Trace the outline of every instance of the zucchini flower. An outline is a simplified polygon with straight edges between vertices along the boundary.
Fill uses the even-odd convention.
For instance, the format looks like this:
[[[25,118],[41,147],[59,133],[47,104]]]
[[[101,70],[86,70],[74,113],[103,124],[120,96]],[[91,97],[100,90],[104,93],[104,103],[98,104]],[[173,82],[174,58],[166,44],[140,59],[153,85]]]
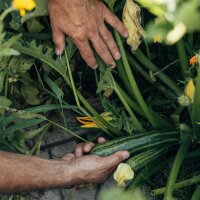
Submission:
[[[88,117],[77,117],[77,120],[82,124],[84,124],[80,127],[85,128],[99,128],[97,124],[94,122]],[[110,116],[113,115],[109,112],[105,112],[100,115],[108,122],[112,121],[114,119]],[[98,121],[100,124],[102,123]]]
[[[128,38],[127,39],[127,43],[131,48],[132,52],[135,52],[142,41],[140,39],[143,34],[144,36],[144,31],[141,25],[140,7],[131,0],[126,0],[126,3],[123,10],[123,17],[122,15],[123,22],[129,34]]]
[[[192,103],[194,99],[195,90],[195,87],[192,79],[191,78],[185,88],[185,96],[187,96],[191,101]]]
[[[34,9],[36,6],[36,4],[34,0],[13,0],[12,4],[14,8],[17,8],[15,9],[19,10],[21,16],[24,16],[26,13],[26,11],[30,11]]]
[[[133,171],[129,165],[125,163],[120,163],[122,164],[119,164],[115,172],[114,173],[113,177],[115,181],[117,181],[119,187],[125,187],[125,182],[128,180],[132,180],[134,176],[134,172]]]

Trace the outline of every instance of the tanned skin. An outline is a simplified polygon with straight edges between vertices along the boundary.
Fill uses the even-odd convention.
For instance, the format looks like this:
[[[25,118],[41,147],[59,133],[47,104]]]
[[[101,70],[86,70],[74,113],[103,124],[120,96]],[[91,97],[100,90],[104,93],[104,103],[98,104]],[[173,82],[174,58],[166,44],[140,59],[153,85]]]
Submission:
[[[41,158],[34,156],[28,156],[11,153],[3,152],[0,151],[0,193],[11,193],[16,192],[27,191],[35,189],[42,189],[60,187],[70,185],[75,185],[84,183],[99,182],[104,182],[109,176],[117,166],[118,164],[129,157],[129,153],[125,151],[118,152],[110,156],[106,157],[101,157],[93,155],[83,155],[89,152],[94,145],[93,143],[81,143],[76,146],[74,154],[68,154],[64,156],[60,159],[54,160],[49,160]],[[99,138],[99,142],[101,143],[105,142],[104,138]]]
[[[108,24],[118,31],[122,36],[127,37],[128,33],[125,28],[123,24],[104,4],[102,0],[49,0],[49,14],[50,16],[53,34],[53,40],[56,47],[56,51],[57,55],[61,55],[65,47],[65,36],[67,35],[72,38],[72,39],[78,48],[82,57],[91,68],[97,68],[97,63],[92,50],[90,42],[94,48],[99,55],[106,64],[111,64],[114,68],[115,64],[115,60],[119,60],[121,56],[117,46],[111,34],[106,25]]]
[[[10,193],[31,190],[35,189],[50,188],[93,182],[102,182],[106,180],[120,162],[129,157],[129,153],[126,151],[119,152],[107,157],[102,157],[91,155],[83,155],[89,152],[94,145],[93,143],[79,143],[75,149],[74,154],[68,154],[60,159],[52,160],[43,159],[35,156],[28,156],[11,153],[1,152],[0,150],[0,192]],[[65,36],[67,35],[72,38],[72,39],[77,46],[82,57],[91,68],[98,68],[97,63],[90,45],[92,45],[96,51],[105,63],[115,66],[115,60],[118,60],[121,56],[117,46],[110,32],[107,28],[106,23],[116,29],[122,36],[127,37],[128,34],[122,22],[99,0],[49,0],[49,14],[51,22],[53,35],[53,40],[55,44],[56,54],[61,55],[65,47]],[[100,143],[105,142],[104,138],[99,138]]]

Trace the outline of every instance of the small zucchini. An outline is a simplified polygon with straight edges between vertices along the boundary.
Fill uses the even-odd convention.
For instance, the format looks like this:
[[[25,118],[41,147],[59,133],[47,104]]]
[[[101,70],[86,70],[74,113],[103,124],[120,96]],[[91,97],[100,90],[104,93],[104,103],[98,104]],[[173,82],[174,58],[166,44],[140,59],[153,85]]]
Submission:
[[[101,156],[107,156],[112,154],[118,151],[124,150],[128,150],[131,154],[132,153],[139,151],[144,151],[145,149],[149,149],[150,147],[154,147],[165,144],[169,144],[178,143],[180,137],[180,133],[176,131],[168,131],[164,132],[149,132],[142,134],[138,134],[130,136],[122,137],[112,140],[109,141],[104,144],[101,144],[97,145],[92,149],[91,154],[93,154]]]
[[[133,171],[136,171],[147,165],[147,164],[160,157],[164,155],[167,151],[167,147],[160,148],[156,147],[154,148],[153,148],[149,150],[147,150],[134,156],[133,156],[126,161],[127,164],[129,164]]]

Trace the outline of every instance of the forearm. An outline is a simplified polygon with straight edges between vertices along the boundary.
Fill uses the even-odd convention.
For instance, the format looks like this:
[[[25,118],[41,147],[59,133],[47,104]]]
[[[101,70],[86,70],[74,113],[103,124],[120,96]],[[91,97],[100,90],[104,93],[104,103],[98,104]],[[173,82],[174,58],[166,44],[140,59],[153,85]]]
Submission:
[[[64,161],[60,160],[56,161],[57,160],[48,160],[33,156],[27,156],[2,152],[0,150],[0,192],[6,192],[4,193],[12,192],[25,191],[33,189],[49,188],[56,187],[73,184],[74,182],[74,175],[73,168],[68,164]]]

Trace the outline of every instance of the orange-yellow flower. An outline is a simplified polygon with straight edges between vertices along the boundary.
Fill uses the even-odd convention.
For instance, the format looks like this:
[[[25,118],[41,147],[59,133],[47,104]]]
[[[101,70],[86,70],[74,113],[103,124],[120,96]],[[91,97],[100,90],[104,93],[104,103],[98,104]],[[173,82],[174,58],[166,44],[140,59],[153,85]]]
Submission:
[[[18,9],[20,13],[21,16],[24,16],[26,13],[26,11],[30,11],[34,9],[36,6],[36,4],[34,0],[13,0],[12,4],[14,8]]]
[[[191,57],[189,61],[190,65],[192,65],[197,64],[198,60],[196,56],[192,56],[194,57]]]
[[[88,117],[77,117],[77,120],[82,124],[84,124],[80,127],[85,128],[99,128],[97,124],[94,122]],[[108,120],[108,122],[113,120],[112,116],[111,118],[111,113],[109,112],[105,112],[100,115],[103,117],[107,122]],[[97,120],[100,125],[101,123]],[[96,119],[95,117],[94,119]]]

